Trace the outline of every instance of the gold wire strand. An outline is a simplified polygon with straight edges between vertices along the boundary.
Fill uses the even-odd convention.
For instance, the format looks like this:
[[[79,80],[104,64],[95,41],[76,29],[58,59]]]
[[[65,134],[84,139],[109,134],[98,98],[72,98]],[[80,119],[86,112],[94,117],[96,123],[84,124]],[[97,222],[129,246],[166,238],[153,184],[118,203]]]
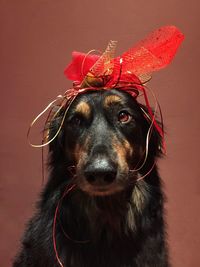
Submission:
[[[31,123],[28,129],[27,133],[27,137],[29,144],[33,147],[42,147],[43,145],[44,144],[36,145],[31,143],[29,138],[30,132],[33,126],[38,120],[48,109],[52,107],[55,102],[60,98],[62,98],[64,97],[60,95],[58,96],[57,97],[57,98],[50,102],[46,107],[41,113],[37,115]]]
[[[137,182],[144,179],[146,176],[150,174],[154,167],[156,163],[155,161],[152,166],[148,172],[142,176],[141,176],[136,180]]]
[[[83,69],[84,71],[84,65],[87,58],[91,53],[98,52],[100,54],[101,54],[103,53],[99,50],[93,49],[89,51],[88,51],[83,60],[81,67],[81,74],[83,78],[83,82],[82,80],[80,87],[82,88],[85,87],[85,83],[88,87],[92,87],[91,86],[88,82],[87,80],[88,74],[89,72],[90,74],[90,69],[88,73],[84,74]]]
[[[68,102],[70,102],[64,113],[63,118],[62,116],[62,120],[58,129],[54,136],[47,142],[46,142],[43,144],[36,147],[42,147],[46,146],[51,143],[51,142],[55,140],[55,139],[59,134],[61,130],[64,123],[64,121],[66,117],[68,111],[70,107],[76,96],[75,96]],[[59,109],[59,111],[61,110],[63,106],[62,105]],[[55,116],[54,117],[55,119]]]
[[[45,169],[44,164],[45,166],[44,159],[44,147],[42,147],[41,156],[42,164],[41,168],[42,166],[42,186],[44,185],[45,179]],[[53,108],[52,108],[49,113],[47,117],[45,122],[44,127],[46,126],[48,122]],[[45,132],[45,128],[43,131],[42,144],[43,144],[46,139]],[[47,137],[48,139],[48,134]]]
[[[135,172],[141,170],[142,168],[145,164],[146,163],[149,151],[149,143],[150,139],[151,131],[152,130],[155,119],[155,115],[157,111],[158,107],[158,102],[156,97],[152,90],[146,87],[146,89],[148,89],[152,95],[155,101],[155,103],[154,114],[152,118],[151,119],[150,117],[146,111],[142,108],[141,107],[142,112],[146,115],[148,119],[150,119],[151,123],[148,130],[146,137],[146,142],[145,153],[145,157],[143,161],[143,162],[139,168],[132,170]]]
[[[31,123],[28,130],[27,134],[27,138],[29,143],[32,147],[38,148],[42,148],[42,147],[46,146],[52,142],[58,135],[59,134],[62,127],[67,113],[69,109],[69,108],[74,100],[76,96],[76,95],[72,97],[69,99],[65,98],[65,96],[59,95],[56,99],[49,103],[45,109],[37,116],[36,117]],[[38,120],[49,108],[53,106],[53,105],[59,98],[63,98],[61,105],[54,115],[53,118],[53,120],[56,116],[67,102],[69,102],[69,104],[67,108],[66,109],[64,114],[60,125],[57,131],[53,137],[49,140],[47,142],[43,142],[43,140],[41,144],[35,144],[31,143],[29,138],[30,134],[30,132],[33,126]],[[48,120],[45,124],[45,127],[48,122]],[[52,110],[50,110],[50,112],[51,114]],[[50,117],[50,114],[49,115],[48,117]],[[65,103],[65,104],[62,103],[66,102]]]

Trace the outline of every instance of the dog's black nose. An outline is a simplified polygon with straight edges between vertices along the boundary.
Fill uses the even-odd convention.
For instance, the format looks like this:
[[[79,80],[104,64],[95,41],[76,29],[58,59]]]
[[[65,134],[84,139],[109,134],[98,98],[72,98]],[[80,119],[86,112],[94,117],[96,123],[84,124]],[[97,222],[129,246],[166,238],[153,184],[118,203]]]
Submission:
[[[86,167],[84,173],[85,177],[90,184],[98,186],[103,186],[107,185],[111,183],[115,180],[117,173],[117,171],[114,164],[109,161],[108,159],[104,158],[96,158]]]

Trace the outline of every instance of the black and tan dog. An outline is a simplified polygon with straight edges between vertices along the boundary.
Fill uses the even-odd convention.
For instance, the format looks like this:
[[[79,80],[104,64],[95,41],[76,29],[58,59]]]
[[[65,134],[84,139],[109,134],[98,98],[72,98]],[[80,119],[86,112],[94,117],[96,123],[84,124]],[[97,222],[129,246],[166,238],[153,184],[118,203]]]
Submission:
[[[148,117],[148,111],[132,97],[128,93],[116,90],[101,90],[82,94],[77,97],[68,110],[64,124],[58,136],[50,145],[50,157],[49,161],[50,169],[50,176],[38,206],[37,212],[30,222],[24,236],[22,249],[15,261],[13,267],[53,267],[57,266],[72,267],[169,267],[165,237],[163,214],[163,197],[160,180],[155,162],[160,155],[161,138],[153,125],[150,133],[148,147],[148,155],[144,154],[147,148],[146,140],[151,122]],[[55,133],[60,123],[58,116],[51,124],[51,136]],[[53,227],[55,219],[54,215],[58,202],[63,197],[62,203],[57,214],[55,231],[53,234]],[[64,198],[63,194],[72,185],[76,185]],[[56,242],[56,254],[54,241]]]

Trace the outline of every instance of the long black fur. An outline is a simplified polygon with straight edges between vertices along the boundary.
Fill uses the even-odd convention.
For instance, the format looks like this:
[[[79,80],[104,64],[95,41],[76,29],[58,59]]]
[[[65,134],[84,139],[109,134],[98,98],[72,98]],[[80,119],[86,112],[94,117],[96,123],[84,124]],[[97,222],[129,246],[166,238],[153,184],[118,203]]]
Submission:
[[[64,267],[169,267],[163,216],[163,196],[160,179],[155,162],[160,155],[161,138],[155,128],[152,129],[147,160],[143,167],[136,173],[130,172],[125,176],[122,172],[113,184],[119,182],[119,189],[110,189],[101,194],[84,185],[84,169],[86,165],[78,165],[77,153],[83,150],[86,155],[88,165],[99,154],[109,156],[112,149],[111,139],[116,137],[118,143],[124,144],[124,139],[128,142],[133,150],[132,156],[126,159],[130,169],[137,163],[143,161],[147,131],[150,125],[150,121],[144,114],[141,108],[146,109],[128,94],[117,90],[92,92],[79,96],[71,106],[59,136],[49,146],[49,157],[50,175],[38,205],[36,213],[29,223],[23,238],[22,247],[14,262],[13,267],[60,267],[55,255],[52,232],[54,215],[57,204],[67,187],[76,184],[75,188],[65,196],[58,214],[56,228],[56,244],[59,257]],[[82,118],[82,114],[74,114],[76,107],[82,101],[87,102],[91,107],[90,119]],[[117,95],[122,99],[122,103],[111,105],[106,112],[102,104],[107,95]],[[133,120],[129,123],[122,124],[113,119],[120,110],[127,111],[131,114]],[[51,124],[51,136],[57,131],[63,111]],[[153,166],[152,170],[143,180],[137,181],[135,179],[147,174]],[[85,148],[74,153],[77,144]],[[105,152],[101,152],[101,145],[105,148]],[[112,161],[118,156],[111,155]],[[87,148],[83,145],[87,138]],[[99,144],[97,151],[94,148]]]

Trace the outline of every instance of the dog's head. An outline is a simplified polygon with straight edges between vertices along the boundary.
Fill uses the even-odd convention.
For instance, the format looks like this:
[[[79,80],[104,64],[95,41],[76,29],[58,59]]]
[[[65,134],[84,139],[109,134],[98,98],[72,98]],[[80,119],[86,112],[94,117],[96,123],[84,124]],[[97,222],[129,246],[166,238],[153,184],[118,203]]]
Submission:
[[[150,169],[154,163],[155,157],[159,155],[160,137],[158,133],[153,127],[151,131],[148,147],[148,155],[146,158],[146,140],[151,122],[145,114],[145,107],[140,104],[132,97],[127,93],[116,89],[112,90],[102,90],[84,93],[78,96],[71,105],[68,111],[63,128],[57,139],[49,146],[52,153],[52,157],[56,157],[60,163],[64,164],[67,174],[67,169],[74,165],[74,178],[77,185],[81,190],[93,195],[107,195],[124,190],[138,178],[139,173],[142,175]],[[54,122],[53,130],[55,130],[57,122]],[[53,163],[56,164],[56,159]]]

